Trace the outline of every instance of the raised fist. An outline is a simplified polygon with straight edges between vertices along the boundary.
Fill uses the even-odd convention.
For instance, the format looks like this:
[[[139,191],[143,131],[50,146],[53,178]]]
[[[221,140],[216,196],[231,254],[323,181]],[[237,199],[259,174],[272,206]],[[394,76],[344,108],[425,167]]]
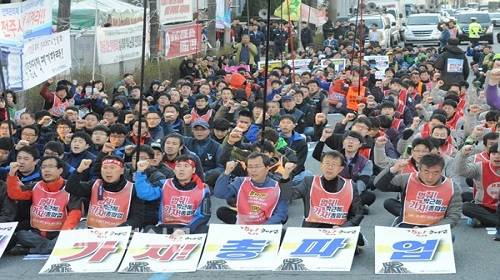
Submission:
[[[228,175],[232,173],[238,164],[238,162],[234,161],[228,161],[226,164],[226,165],[224,173],[226,175]]]
[[[91,165],[92,164],[92,160],[90,159],[83,159],[80,163],[80,164],[77,169],[77,172],[81,173],[88,169]]]
[[[141,160],[137,162],[137,171],[142,172],[144,172],[149,166],[149,161],[145,160]]]

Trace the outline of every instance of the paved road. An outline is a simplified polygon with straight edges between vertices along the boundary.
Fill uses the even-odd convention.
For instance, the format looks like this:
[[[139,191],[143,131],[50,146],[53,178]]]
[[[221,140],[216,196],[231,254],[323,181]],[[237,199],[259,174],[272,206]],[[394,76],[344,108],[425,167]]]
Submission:
[[[105,278],[110,280],[119,279],[179,280],[183,279],[240,279],[271,279],[275,280],[307,277],[308,280],[329,278],[362,280],[367,279],[403,279],[407,280],[418,279],[473,279],[490,280],[499,279],[500,270],[499,266],[500,260],[500,242],[492,242],[492,237],[487,235],[484,228],[474,229],[467,226],[462,219],[454,231],[456,239],[454,245],[456,267],[457,273],[453,275],[406,275],[402,276],[394,275],[374,275],[374,225],[389,226],[394,218],[383,209],[382,203],[384,199],[395,195],[377,192],[377,200],[370,208],[370,214],[366,216],[361,225],[361,231],[368,240],[368,244],[362,253],[354,258],[351,272],[337,272],[321,273],[307,272],[297,273],[260,271],[256,272],[206,272],[163,274],[142,274],[128,275],[115,273],[103,274],[80,274],[55,276],[37,275],[45,261],[23,261],[22,257],[5,255],[0,260],[0,280],[7,279],[94,279]],[[295,201],[290,207],[289,214],[290,218],[286,226],[300,226],[303,208],[301,201]],[[318,163],[310,157],[306,163],[306,167],[316,174],[319,170]],[[213,211],[226,202],[214,198],[213,203]],[[500,54],[500,47],[495,39],[494,51]],[[212,223],[221,223],[213,216]]]

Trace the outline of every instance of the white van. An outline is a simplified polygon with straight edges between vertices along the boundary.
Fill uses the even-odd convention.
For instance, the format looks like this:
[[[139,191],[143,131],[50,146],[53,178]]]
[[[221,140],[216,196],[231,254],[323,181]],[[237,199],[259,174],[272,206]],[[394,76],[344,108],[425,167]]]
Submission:
[[[407,17],[404,34],[405,40],[405,45],[439,45],[439,41],[441,33],[438,29],[438,25],[442,19],[439,13],[422,13],[420,14],[413,14]]]
[[[394,38],[393,31],[396,27],[391,27],[391,20],[386,15],[382,15],[376,14],[378,15],[363,15],[363,19],[365,22],[365,26],[369,29],[374,23],[377,24],[379,30],[383,32],[384,36],[384,39],[380,45],[383,48],[388,48],[397,44],[400,37]],[[356,23],[356,17],[352,17],[354,18],[349,19],[349,22]],[[366,33],[365,36],[369,36]]]

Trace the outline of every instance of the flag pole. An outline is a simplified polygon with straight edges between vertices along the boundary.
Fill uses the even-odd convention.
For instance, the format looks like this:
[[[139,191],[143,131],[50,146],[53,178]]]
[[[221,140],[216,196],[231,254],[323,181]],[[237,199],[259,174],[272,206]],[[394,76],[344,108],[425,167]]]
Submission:
[[[141,75],[140,73],[141,80],[139,101],[138,124],[138,141],[136,147],[136,169],[137,167],[137,163],[139,160],[139,152],[141,144],[141,136],[142,132],[141,127],[142,118],[143,118],[142,114],[144,94],[144,82],[145,62],[146,42],[147,32],[146,34],[147,14],[147,0],[143,0],[143,25],[142,44],[141,67]]]
[[[264,77],[264,82],[263,101],[263,105],[262,128],[262,133],[261,142],[263,146],[264,144],[265,138],[263,133],[265,129],[267,105],[268,78],[269,56],[270,41],[271,27],[270,23],[271,15],[271,0],[267,0],[267,7],[268,13],[267,13],[266,46],[265,54]]]

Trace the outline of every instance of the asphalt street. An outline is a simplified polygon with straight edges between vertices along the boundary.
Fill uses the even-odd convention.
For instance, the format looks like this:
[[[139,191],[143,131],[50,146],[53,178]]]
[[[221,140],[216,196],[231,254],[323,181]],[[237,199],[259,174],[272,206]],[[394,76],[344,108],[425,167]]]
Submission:
[[[454,249],[457,274],[447,275],[374,275],[374,225],[388,226],[392,223],[393,217],[383,209],[382,202],[387,198],[396,196],[393,194],[376,192],[377,200],[370,208],[370,213],[364,219],[361,225],[361,231],[368,241],[362,253],[354,258],[351,272],[303,272],[299,273],[263,271],[251,272],[210,272],[200,271],[192,273],[158,274],[135,274],[131,275],[115,273],[97,274],[39,275],[38,273],[44,264],[44,260],[23,261],[22,257],[5,254],[0,260],[0,279],[110,279],[148,279],[152,280],[183,279],[240,279],[271,279],[275,280],[284,279],[301,279],[307,277],[308,280],[329,278],[342,279],[403,279],[407,280],[416,279],[473,279],[490,280],[499,279],[500,269],[500,242],[492,241],[492,236],[488,236],[484,228],[472,228],[466,225],[465,220],[461,220],[459,224],[454,230],[455,238]],[[290,205],[288,222],[285,226],[300,226],[303,214],[302,201],[297,200]],[[312,172],[318,174],[319,168],[317,161],[309,157],[306,166]],[[214,198],[212,209],[213,213],[220,206],[224,205],[225,201]],[[495,38],[494,52],[500,52],[500,48]],[[211,222],[220,223],[214,215]]]

